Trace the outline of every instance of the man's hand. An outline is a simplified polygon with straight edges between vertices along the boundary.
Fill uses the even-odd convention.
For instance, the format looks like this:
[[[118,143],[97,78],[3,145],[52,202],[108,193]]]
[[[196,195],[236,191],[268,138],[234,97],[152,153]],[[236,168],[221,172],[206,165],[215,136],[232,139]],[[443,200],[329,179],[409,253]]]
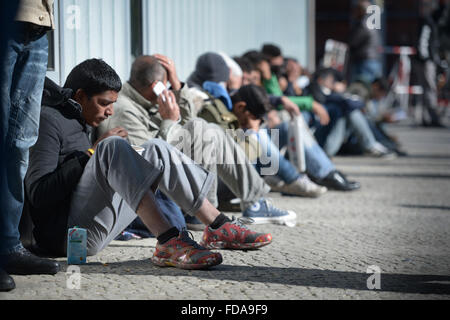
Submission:
[[[272,76],[270,65],[266,60],[262,61],[257,65],[258,70],[261,72],[263,80],[270,80]]]
[[[272,110],[268,112],[267,117],[267,123],[269,128],[272,129],[276,127],[282,123],[282,122],[276,110]]]
[[[296,82],[299,77],[300,77],[302,72],[301,67],[300,65],[291,59],[289,59],[287,63],[286,68],[287,78],[289,82],[294,83]]]
[[[176,101],[175,95],[171,91],[165,90],[164,90],[158,98],[159,112],[162,118],[162,119],[167,120],[178,121],[180,118],[180,109]]]
[[[161,64],[167,71],[168,75],[168,80],[170,83],[173,90],[177,90],[177,91],[181,89],[181,83],[178,78],[174,61],[163,55],[159,54],[155,54],[154,56]]]
[[[346,83],[342,82],[335,82],[333,90],[336,92],[340,93],[344,93],[347,89],[347,87]]]
[[[109,137],[114,136],[118,136],[123,138],[127,138],[128,137],[128,133],[124,128],[120,127],[116,127],[116,128],[110,130],[103,134],[94,144],[92,148],[95,150],[96,150],[97,145],[103,140]]]
[[[330,118],[328,113],[326,109],[325,109],[323,105],[315,101],[313,101],[313,106],[312,110],[319,118],[320,124],[324,126],[328,125],[329,121],[330,123]]]
[[[287,97],[285,96],[284,95],[281,99],[285,110],[288,111],[292,118],[298,115],[300,115],[300,111],[298,106]]]
[[[257,132],[259,131],[261,123],[261,120],[256,118],[252,116],[251,115],[248,119],[247,123],[245,127],[247,127],[244,129],[249,129],[254,131]]]

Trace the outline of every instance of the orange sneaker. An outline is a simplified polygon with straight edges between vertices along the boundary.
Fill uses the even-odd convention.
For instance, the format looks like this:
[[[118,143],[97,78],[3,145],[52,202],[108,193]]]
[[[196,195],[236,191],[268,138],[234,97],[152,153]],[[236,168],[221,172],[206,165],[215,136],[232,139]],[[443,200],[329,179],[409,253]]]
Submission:
[[[270,244],[272,240],[271,234],[261,233],[257,233],[250,230],[243,224],[242,219],[234,219],[230,222],[227,222],[219,228],[215,230],[208,226],[205,228],[201,243],[201,245],[209,249],[239,249],[243,250],[256,249]]]
[[[173,238],[162,245],[157,242],[156,249],[151,259],[154,264],[163,267],[171,266],[182,269],[205,269],[222,263],[222,257],[220,253],[212,252],[196,243],[191,237],[190,239],[188,232],[183,230],[180,233],[178,237]]]

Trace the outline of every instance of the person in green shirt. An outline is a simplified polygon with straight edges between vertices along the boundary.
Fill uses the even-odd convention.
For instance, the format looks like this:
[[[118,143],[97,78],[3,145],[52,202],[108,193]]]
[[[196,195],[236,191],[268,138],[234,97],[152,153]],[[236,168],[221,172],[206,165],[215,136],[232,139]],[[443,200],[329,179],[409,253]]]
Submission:
[[[323,105],[314,100],[312,96],[285,96],[280,87],[277,76],[275,72],[281,66],[277,65],[271,66],[271,62],[276,61],[273,63],[279,63],[278,56],[269,60],[268,56],[258,51],[249,51],[242,56],[246,58],[252,62],[260,72],[261,76],[261,84],[272,99],[278,97],[280,100],[280,104],[278,104],[278,110],[286,110],[293,116],[299,115],[301,111],[311,111],[318,116],[322,125],[327,125],[330,120],[329,114]]]

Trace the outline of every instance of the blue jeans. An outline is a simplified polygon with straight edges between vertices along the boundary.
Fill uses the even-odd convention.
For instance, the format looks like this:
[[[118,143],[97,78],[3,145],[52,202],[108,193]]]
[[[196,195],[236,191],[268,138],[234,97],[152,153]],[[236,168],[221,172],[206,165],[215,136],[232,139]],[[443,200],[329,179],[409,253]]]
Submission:
[[[336,169],[334,165],[312,135],[309,130],[305,130],[302,134],[303,139],[304,143],[304,147],[306,166],[306,173],[311,176],[317,179],[321,179],[326,177],[330,173]],[[288,144],[288,136],[289,122],[284,122],[275,128],[279,130],[279,139],[280,143],[279,148],[282,148]]]
[[[18,228],[23,209],[24,197],[23,181],[28,167],[29,149],[37,141],[41,102],[48,57],[48,44],[46,36],[41,36],[37,39],[28,39],[26,34],[19,34],[9,40],[1,69],[0,93],[1,113],[1,148],[2,162],[0,168],[2,177],[0,188],[0,254],[7,254],[22,248]]]
[[[182,229],[186,228],[186,224],[185,219],[181,210],[177,205],[164,194],[160,190],[156,190],[155,197],[161,211],[171,225],[177,228],[181,231]],[[138,217],[127,227],[126,231],[137,234],[143,237],[154,237],[142,221],[140,217]]]
[[[329,113],[331,121],[326,127],[316,123],[317,128],[315,132],[315,136],[320,145],[328,156],[333,156],[337,154],[345,142],[351,134],[354,134],[357,139],[360,148],[365,151],[373,148],[377,141],[364,114],[359,110],[354,110],[346,115],[341,111],[339,106],[331,103],[325,105],[325,107]]]
[[[351,67],[350,72],[351,82],[358,81],[356,80],[362,81],[369,84],[378,78],[382,77],[382,65],[380,61],[373,59],[364,60],[359,62],[354,62],[350,64]]]
[[[261,174],[261,169],[266,166],[278,167],[276,175],[278,177],[287,184],[289,184],[293,182],[300,177],[300,174],[293,164],[281,155],[279,149],[272,141],[270,135],[266,129],[260,129],[256,135],[262,152],[267,159],[272,159],[278,162],[277,164],[271,163],[267,165],[261,163],[260,159],[256,162],[255,167],[257,171]]]

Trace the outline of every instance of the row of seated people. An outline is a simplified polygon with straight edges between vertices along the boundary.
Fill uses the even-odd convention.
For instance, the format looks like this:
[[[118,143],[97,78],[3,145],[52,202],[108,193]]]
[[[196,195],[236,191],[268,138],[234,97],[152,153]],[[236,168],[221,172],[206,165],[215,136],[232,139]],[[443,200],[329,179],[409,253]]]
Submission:
[[[270,190],[297,197],[319,197],[329,190],[352,191],[360,188],[360,183],[348,180],[335,166],[316,138],[317,134],[304,125],[301,133],[304,144],[306,171],[299,170],[297,165],[279,152],[288,142],[289,121],[281,120],[278,113],[282,108],[295,118],[310,113],[309,123],[316,121],[323,126],[335,126],[333,117],[314,95],[285,95],[281,90],[282,80],[270,66],[272,60],[263,52],[253,51],[233,60],[225,54],[208,52],[199,57],[194,71],[185,83],[179,80],[173,60],[161,54],[138,57],[133,64],[129,80],[123,84],[113,69],[102,60],[90,59],[73,68],[62,88],[47,78],[44,90],[38,142],[30,151],[30,164],[25,180],[27,210],[34,223],[34,235],[39,250],[54,255],[65,255],[67,228],[75,226],[86,228],[88,233],[88,254],[93,256],[122,234],[124,229],[132,227],[143,229],[157,237],[158,244],[151,260],[158,265],[191,269],[211,267],[222,262],[222,256],[210,249],[255,249],[272,242],[271,234],[252,232],[247,225],[273,223],[295,227],[298,218],[294,211],[276,208],[267,197]],[[217,209],[223,188],[237,198],[243,218],[231,220]],[[196,243],[185,230],[186,225],[203,233],[201,244]],[[388,153],[376,143],[368,148],[368,154],[378,156]],[[171,89],[156,93],[155,86],[160,82]],[[141,155],[136,152],[138,146],[142,148]],[[338,117],[348,121],[348,115]]]

